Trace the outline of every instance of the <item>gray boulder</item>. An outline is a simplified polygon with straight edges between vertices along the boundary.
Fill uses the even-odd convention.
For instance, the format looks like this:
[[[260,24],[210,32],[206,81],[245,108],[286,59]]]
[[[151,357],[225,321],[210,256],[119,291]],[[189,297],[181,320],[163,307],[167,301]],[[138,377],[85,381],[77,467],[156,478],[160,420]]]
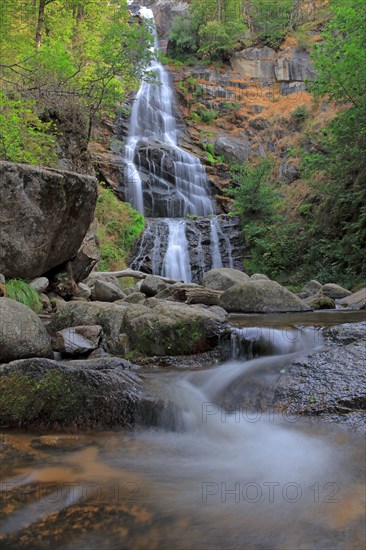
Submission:
[[[202,281],[202,285],[207,288],[214,290],[225,291],[227,290],[235,284],[249,280],[249,276],[245,273],[238,270],[233,269],[229,268],[219,268],[208,271],[204,274]]]
[[[103,329],[103,345],[108,352],[115,355],[122,355],[128,350],[136,351],[148,356],[157,355],[182,355],[196,353],[212,349],[218,344],[220,336],[226,332],[226,326],[221,307],[217,310],[200,306],[184,304],[177,302],[157,302],[152,309],[141,304],[122,305],[114,303],[92,302],[69,302],[64,308],[57,312],[49,325],[49,330],[54,333],[63,329],[83,325],[101,325]]]
[[[51,339],[46,330],[45,326],[36,314],[28,307],[16,301],[6,298],[0,298],[0,361],[5,363],[18,359],[37,357],[53,358],[53,354],[51,344]]]
[[[92,227],[86,234],[80,247],[76,255],[71,262],[71,269],[74,280],[77,282],[85,280],[93,269],[97,264],[100,258],[100,256],[93,222]]]
[[[60,430],[69,427],[74,429],[124,427],[129,427],[147,417],[151,418],[150,406],[154,406],[153,401],[144,393],[141,379],[136,371],[138,367],[121,358],[103,358],[88,360],[57,362],[52,360],[36,358],[16,361],[0,366],[0,379],[2,391],[2,398],[0,402],[0,423],[15,427],[49,427]]]
[[[307,296],[312,296],[317,294],[322,288],[322,284],[316,280],[311,280],[302,288],[301,293],[307,294]]]
[[[228,136],[222,136],[217,139],[214,144],[215,150],[218,154],[224,156],[225,159],[230,162],[238,162],[242,163],[248,160],[251,149],[251,144],[247,141],[241,140]]]
[[[125,296],[121,288],[112,282],[101,279],[103,278],[99,278],[95,280],[93,295],[94,300],[104,302],[113,302],[117,300],[121,300]]]
[[[220,306],[229,312],[256,313],[286,312],[297,311],[309,311],[312,309],[307,305],[294,294],[274,281],[258,280],[249,280],[237,284],[225,291],[220,300]]]
[[[345,298],[351,295],[352,293],[348,290],[336,284],[330,283],[328,283],[322,286],[322,293],[326,296],[327,296],[333,299],[340,299]]]
[[[351,309],[366,309],[366,288],[364,288],[360,290],[343,299],[340,300],[340,304],[343,306],[348,307]]]
[[[269,279],[266,275],[262,274],[256,274],[258,273],[254,274],[250,277],[250,280],[269,280]]]
[[[70,260],[75,256],[92,221],[97,197],[97,180],[92,177],[69,172],[42,169],[38,167],[7,162],[0,162],[0,243],[0,271],[8,278],[16,278],[33,279]]]
[[[275,74],[278,81],[286,81],[284,82],[298,81],[302,82],[314,79],[315,75],[314,69],[311,63],[310,56],[307,52],[299,49],[295,50],[291,50],[291,53],[285,51],[284,54],[280,53],[275,62],[274,67]]]
[[[154,296],[168,287],[169,285],[160,278],[152,275],[148,275],[142,282],[140,288],[141,292],[145,294],[148,298]]]
[[[124,302],[131,304],[135,304],[142,303],[146,300],[146,296],[144,293],[140,292],[133,292],[124,298]]]
[[[77,297],[88,299],[90,298],[92,293],[90,287],[84,283],[79,283],[78,285],[78,289],[76,294],[76,298]]]
[[[56,313],[48,326],[49,332],[54,333],[72,327],[90,325],[99,325],[103,327],[105,347],[107,351],[116,355],[120,354],[120,336],[124,332],[124,322],[127,306],[113,303],[101,302],[68,302],[65,306]]]
[[[56,333],[52,339],[52,345],[54,350],[69,355],[79,355],[89,353],[97,348],[102,334],[102,328],[100,325],[86,326],[77,326],[64,329]]]
[[[333,299],[327,296],[324,296],[321,291],[318,294],[312,295],[304,299],[303,298],[304,304],[305,303],[310,306],[313,310],[334,309],[335,307],[335,303]]]
[[[131,343],[132,348],[145,355],[151,356],[178,355],[187,355],[212,350],[218,343],[220,338],[225,332],[225,324],[223,320],[222,311],[217,312],[200,306],[171,302],[161,302],[152,309],[141,305],[134,305],[127,309],[125,320],[125,329]]]
[[[29,283],[29,286],[35,290],[39,293],[44,293],[47,289],[49,285],[49,280],[45,277],[40,277],[35,279]]]

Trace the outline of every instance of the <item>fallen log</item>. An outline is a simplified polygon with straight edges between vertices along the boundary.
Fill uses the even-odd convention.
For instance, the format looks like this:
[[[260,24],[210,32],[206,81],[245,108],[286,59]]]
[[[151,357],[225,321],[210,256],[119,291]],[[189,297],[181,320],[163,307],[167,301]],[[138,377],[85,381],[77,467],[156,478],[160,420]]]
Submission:
[[[90,273],[89,278],[93,277],[113,276],[117,278],[130,277],[141,280],[146,278],[149,274],[138,271],[131,270],[129,269],[113,272],[94,272]],[[155,275],[153,276],[156,277],[167,283],[172,284],[179,282],[184,282],[181,280],[173,279],[161,276]]]
[[[223,291],[214,290],[201,287],[188,287],[184,288],[178,288],[172,295],[173,300],[181,301],[190,304],[202,304],[210,306],[219,304],[220,297],[223,293]]]

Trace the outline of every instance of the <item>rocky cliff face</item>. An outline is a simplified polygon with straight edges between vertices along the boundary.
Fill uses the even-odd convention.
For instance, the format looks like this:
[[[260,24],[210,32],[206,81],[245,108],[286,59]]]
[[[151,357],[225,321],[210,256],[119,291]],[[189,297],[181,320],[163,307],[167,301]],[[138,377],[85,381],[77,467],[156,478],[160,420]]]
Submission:
[[[41,275],[73,258],[76,254],[92,221],[97,197],[97,180],[93,177],[63,171],[47,170],[32,166],[5,162],[0,162],[0,271],[8,278],[33,278]]]

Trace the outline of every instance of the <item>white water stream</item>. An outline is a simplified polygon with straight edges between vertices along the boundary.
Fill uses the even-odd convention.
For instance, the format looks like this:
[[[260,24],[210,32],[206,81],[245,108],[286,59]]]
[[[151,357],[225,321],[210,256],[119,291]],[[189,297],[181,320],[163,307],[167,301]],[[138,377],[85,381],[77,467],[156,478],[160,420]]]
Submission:
[[[209,195],[207,177],[205,171],[198,158],[179,147],[177,122],[173,112],[174,97],[168,74],[163,65],[158,60],[152,60],[148,72],[152,78],[143,80],[133,105],[125,154],[128,189],[127,199],[140,213],[145,214],[144,193],[138,149],[141,143],[152,143],[156,146],[168,146],[168,152],[163,152],[159,165],[150,156],[148,160],[150,173],[154,175],[163,187],[168,186],[166,178],[174,181],[174,191],[179,200],[179,217],[184,218],[189,215],[198,216],[209,216],[215,213],[214,203]],[[185,223],[184,219],[174,222],[168,218],[176,217],[176,203],[170,203],[168,197],[165,206],[167,218],[160,221],[169,227],[168,247],[161,268],[161,274],[189,282],[191,281],[191,270],[186,264],[190,262]],[[216,218],[212,219],[210,232],[212,259],[206,270],[212,267],[222,267],[219,238],[220,229]],[[159,46],[152,9],[142,8],[140,12],[142,16],[151,22],[154,39],[153,51],[158,51]],[[167,174],[166,169],[167,155],[171,161],[171,173]],[[159,262],[153,256],[152,261],[153,269]],[[232,266],[231,256],[229,252],[229,263],[228,268]],[[227,238],[225,243],[228,252],[230,248]]]

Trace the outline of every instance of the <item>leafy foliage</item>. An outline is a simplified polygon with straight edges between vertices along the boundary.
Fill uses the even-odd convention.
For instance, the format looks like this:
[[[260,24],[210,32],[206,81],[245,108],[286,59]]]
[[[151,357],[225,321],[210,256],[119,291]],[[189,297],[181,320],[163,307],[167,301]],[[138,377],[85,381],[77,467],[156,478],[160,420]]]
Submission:
[[[325,271],[339,280],[348,281],[353,285],[360,281],[366,268],[366,75],[366,54],[365,47],[366,25],[366,6],[361,0],[351,0],[345,4],[342,0],[333,0],[330,5],[332,10],[332,15],[323,32],[324,42],[317,44],[314,48],[312,56],[317,72],[317,79],[312,88],[315,94],[325,96],[343,106],[339,113],[324,131],[313,131],[310,137],[312,147],[310,152],[304,151],[302,164],[303,174],[312,183],[312,214],[314,222],[310,224],[308,230],[314,242],[307,254],[307,260],[316,264],[319,270]]]
[[[255,0],[250,11],[253,27],[259,41],[260,42],[274,48],[278,48],[283,40],[289,27],[291,13],[294,3],[292,0],[281,0],[277,2],[270,2],[267,0]]]
[[[192,0],[188,17],[184,18],[180,16],[174,20],[169,38],[169,51],[172,56],[182,60],[196,53],[208,61],[227,60],[233,52],[241,47],[259,42],[274,48],[278,48],[289,30],[299,26],[303,21],[306,13],[300,13],[299,0],[280,0],[273,2],[266,0],[255,0],[246,3],[240,0]]]
[[[117,199],[112,190],[101,185],[96,208],[95,215],[97,223],[97,233],[101,257],[98,267],[100,271],[111,271],[120,269],[126,267],[129,257],[131,251],[136,239],[140,236],[144,228],[144,218],[127,203],[123,203]]]
[[[8,159],[29,161],[28,156],[36,162],[44,164],[52,163],[50,131],[55,130],[58,123],[68,119],[74,124],[75,112],[88,140],[96,115],[113,111],[117,102],[123,99],[128,92],[134,89],[151,55],[149,48],[151,41],[148,25],[130,16],[126,3],[115,0],[89,0],[83,3],[72,0],[36,0],[30,3],[23,0],[4,0],[1,15],[1,43],[0,84],[3,92],[1,98],[5,112],[1,121],[2,155],[6,154]],[[27,136],[23,138],[21,146],[16,147],[11,129],[12,122]],[[57,124],[46,126],[51,120]],[[28,120],[26,125],[22,122],[26,116]]]
[[[17,301],[25,305],[30,308],[38,314],[42,309],[42,305],[38,292],[31,287],[25,281],[16,279],[11,279],[6,282],[5,287],[5,295],[9,298]]]
[[[49,166],[56,165],[56,155],[54,146],[55,142],[55,137],[52,133],[52,122],[43,122],[35,113],[35,105],[33,101],[22,102],[21,100],[11,100],[4,93],[0,91],[0,157],[8,161],[21,162],[25,162],[31,164],[45,164]]]

